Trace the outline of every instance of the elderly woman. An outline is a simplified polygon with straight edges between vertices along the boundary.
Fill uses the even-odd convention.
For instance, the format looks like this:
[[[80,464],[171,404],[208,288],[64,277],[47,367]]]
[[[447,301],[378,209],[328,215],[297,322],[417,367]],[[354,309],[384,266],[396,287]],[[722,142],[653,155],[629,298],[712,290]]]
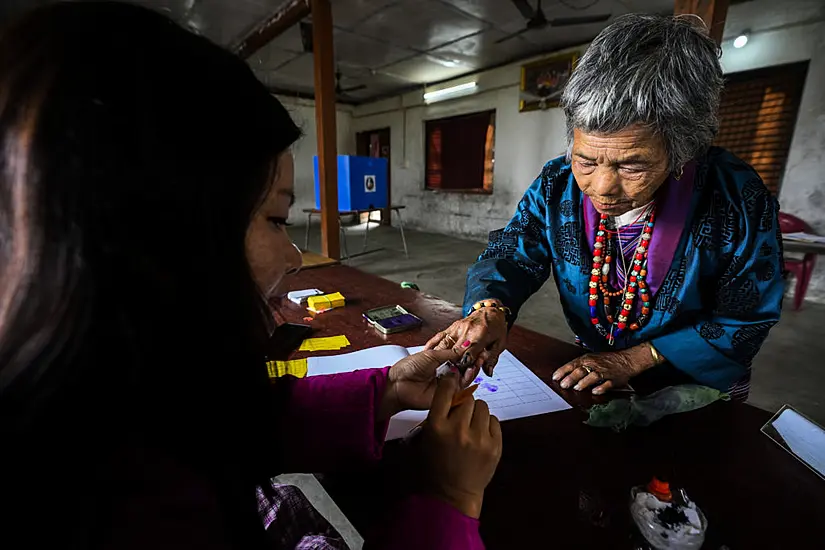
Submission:
[[[567,322],[588,353],[558,369],[553,376],[563,387],[602,393],[637,377],[667,384],[691,381],[731,392],[736,399],[748,397],[751,362],[779,317],[783,292],[781,242],[777,217],[778,204],[751,167],[728,152],[710,145],[718,129],[717,111],[723,80],[717,44],[690,18],[630,15],[618,19],[597,37],[579,61],[561,98],[567,122],[569,148],[566,155],[549,161],[526,192],[508,226],[491,234],[488,246],[469,271],[464,307],[466,317],[429,341],[428,347],[464,349],[490,375],[521,306],[553,274]]]

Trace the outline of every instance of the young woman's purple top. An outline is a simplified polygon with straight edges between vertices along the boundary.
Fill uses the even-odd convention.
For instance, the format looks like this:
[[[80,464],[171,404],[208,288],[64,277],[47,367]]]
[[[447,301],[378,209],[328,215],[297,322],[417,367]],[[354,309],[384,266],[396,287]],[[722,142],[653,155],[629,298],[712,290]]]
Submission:
[[[349,373],[298,379],[287,377],[277,382],[276,392],[280,397],[278,421],[272,431],[284,453],[276,460],[284,472],[318,472],[340,471],[380,459],[388,423],[376,419],[389,368],[361,370]],[[221,504],[211,483],[187,466],[171,459],[164,453],[140,447],[127,449],[114,459],[124,488],[109,511],[107,540],[102,546],[116,548],[190,548],[221,549],[233,546],[222,526]],[[391,513],[392,520],[374,540],[367,538],[365,548],[373,550],[479,550],[484,548],[479,535],[479,523],[444,502],[425,495],[413,495]],[[273,548],[336,550],[348,548],[342,538],[310,504],[299,490],[291,486],[275,485],[271,488],[258,488],[258,512],[268,540]]]

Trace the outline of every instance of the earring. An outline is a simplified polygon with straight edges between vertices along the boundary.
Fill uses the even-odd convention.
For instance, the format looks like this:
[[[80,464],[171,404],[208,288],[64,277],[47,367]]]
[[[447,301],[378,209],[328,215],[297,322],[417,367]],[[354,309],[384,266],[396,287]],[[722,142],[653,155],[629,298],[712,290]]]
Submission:
[[[683,174],[683,170],[684,166],[680,166],[678,170],[678,173],[674,174],[674,179],[678,181],[679,180],[680,180]]]
[[[299,247],[295,243],[291,243],[294,248],[297,252],[299,256],[299,261],[298,265],[291,268],[285,273],[289,275],[296,274],[301,271],[302,265],[303,253]]]

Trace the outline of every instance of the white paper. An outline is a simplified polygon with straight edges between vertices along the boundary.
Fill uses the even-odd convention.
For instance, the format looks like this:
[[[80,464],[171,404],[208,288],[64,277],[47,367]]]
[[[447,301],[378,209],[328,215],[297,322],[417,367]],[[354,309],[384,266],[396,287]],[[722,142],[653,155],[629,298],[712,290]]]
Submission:
[[[473,396],[477,399],[482,399],[488,403],[491,413],[501,421],[509,420],[564,410],[571,408],[566,402],[513,355],[507,350],[500,357],[492,378],[481,373],[474,381],[480,385]],[[427,411],[404,411],[392,417],[386,439],[389,440],[403,437],[413,428],[427,417]],[[417,348],[409,348],[410,353]]]
[[[782,236],[783,240],[790,240],[804,242],[821,243],[825,243],[825,236],[821,236],[807,233],[803,232],[797,232],[793,233],[783,233]]]
[[[513,355],[508,350],[501,354],[492,378],[480,373],[474,382],[480,385],[473,396],[477,399],[482,399],[488,403],[491,413],[502,421],[559,411],[571,408],[569,404],[557,394]],[[357,369],[380,368],[393,365],[405,357],[423,350],[423,346],[407,348],[387,345],[335,356],[313,357],[308,359],[308,376],[350,372]],[[392,417],[386,439],[389,440],[403,437],[414,427],[426,418],[428,411],[404,411]]]
[[[821,475],[825,477],[825,431],[815,424],[809,421],[791,409],[786,409],[774,420],[772,424],[793,453]]]
[[[405,347],[388,345],[375,347],[340,355],[320,357],[309,357],[307,366],[308,370],[307,376],[311,376],[340,373],[372,368],[381,368],[392,365],[410,354]]]
[[[306,289],[304,290],[300,290],[288,292],[287,295],[288,300],[300,306],[305,306],[308,297],[313,296],[321,295],[324,293],[318,289]]]

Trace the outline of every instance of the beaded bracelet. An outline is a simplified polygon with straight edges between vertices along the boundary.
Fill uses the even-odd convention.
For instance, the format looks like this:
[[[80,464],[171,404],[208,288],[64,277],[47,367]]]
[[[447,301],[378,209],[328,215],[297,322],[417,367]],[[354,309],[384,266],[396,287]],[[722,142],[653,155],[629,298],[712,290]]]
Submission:
[[[508,319],[512,316],[511,310],[507,307],[502,305],[500,302],[491,300],[484,300],[475,303],[472,307],[472,311],[477,311],[484,307],[488,307],[496,309],[503,312]]]

